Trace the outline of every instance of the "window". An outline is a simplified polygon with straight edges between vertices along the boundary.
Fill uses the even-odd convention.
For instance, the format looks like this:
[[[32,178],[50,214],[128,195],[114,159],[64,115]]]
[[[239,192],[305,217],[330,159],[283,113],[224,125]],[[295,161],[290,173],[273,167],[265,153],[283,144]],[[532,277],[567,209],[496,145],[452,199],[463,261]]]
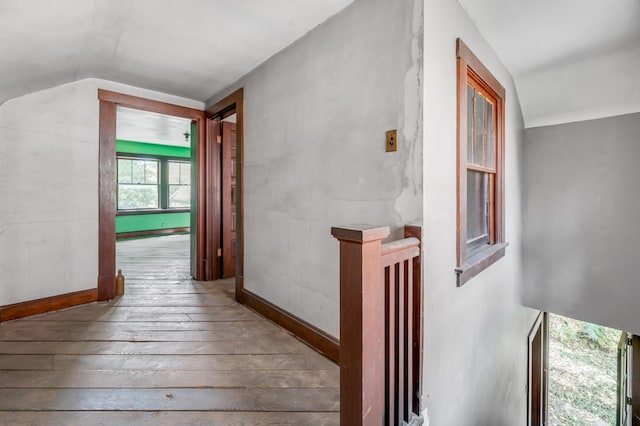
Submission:
[[[457,267],[458,286],[463,284],[503,256],[507,245],[504,241],[503,203],[504,102],[505,90],[462,41],[458,39],[457,47],[458,75],[458,179]]]
[[[191,172],[191,165],[189,161],[150,156],[138,157],[126,155],[117,155],[117,162],[117,209],[119,213],[127,214],[129,212],[133,214],[140,210],[166,210],[189,209],[191,198],[190,176]]]
[[[168,203],[168,208],[189,208],[190,204],[191,191],[190,188],[190,180],[191,166],[188,162],[168,161],[168,188],[169,192]]]
[[[118,210],[149,209],[154,209],[159,207],[159,181],[158,177],[159,161],[152,159],[132,159],[118,158],[118,192],[117,197],[118,201],[117,206]]]

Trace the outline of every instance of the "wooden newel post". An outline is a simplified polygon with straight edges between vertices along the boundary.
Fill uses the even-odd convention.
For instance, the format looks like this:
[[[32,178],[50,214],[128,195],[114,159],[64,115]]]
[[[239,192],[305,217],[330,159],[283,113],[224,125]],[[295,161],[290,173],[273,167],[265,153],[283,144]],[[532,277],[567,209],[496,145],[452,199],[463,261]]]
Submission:
[[[389,228],[364,225],[352,225],[344,227],[333,227],[331,232],[334,237],[340,241],[340,415],[341,425],[347,426],[364,425],[383,425],[385,413],[385,291],[381,261],[381,243],[389,234]]]

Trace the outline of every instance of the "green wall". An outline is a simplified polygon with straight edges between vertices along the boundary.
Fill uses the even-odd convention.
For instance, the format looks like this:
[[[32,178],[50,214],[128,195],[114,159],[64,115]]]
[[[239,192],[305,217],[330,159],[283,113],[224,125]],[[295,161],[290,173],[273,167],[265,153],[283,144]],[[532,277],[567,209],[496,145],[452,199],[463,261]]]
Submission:
[[[182,147],[139,142],[123,140],[116,140],[116,152],[120,153],[139,154],[156,155],[174,157],[191,158],[191,151],[190,147]]]
[[[159,213],[136,215],[116,216],[116,233],[144,231],[152,230],[190,227],[190,212],[179,212],[177,213]]]
[[[167,212],[165,213],[157,213],[134,215],[128,215],[116,216],[116,233],[134,232],[165,229],[190,227],[190,212]],[[123,140],[116,140],[116,152],[130,154],[140,154],[187,158],[191,158],[191,149],[188,147],[181,147]]]

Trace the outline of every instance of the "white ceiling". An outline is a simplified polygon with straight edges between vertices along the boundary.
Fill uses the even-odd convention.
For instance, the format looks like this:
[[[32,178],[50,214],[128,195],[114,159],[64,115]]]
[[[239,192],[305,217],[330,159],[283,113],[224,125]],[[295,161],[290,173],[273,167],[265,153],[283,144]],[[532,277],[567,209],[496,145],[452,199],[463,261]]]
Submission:
[[[351,0],[94,0],[0,0],[0,104],[8,99],[38,90],[89,77],[102,78],[202,101],[206,100],[349,4]]]
[[[572,112],[576,119],[581,115],[607,114],[606,110],[615,109],[615,103],[634,103],[635,96],[640,94],[637,88],[637,71],[629,72],[625,68],[640,64],[640,0],[458,0],[513,76],[518,92],[527,124],[538,124],[561,119],[543,115],[565,115],[564,121],[570,120]],[[580,90],[587,93],[582,98]]]
[[[191,133],[191,120],[183,118],[164,115],[156,113],[133,109],[118,107],[116,121],[116,138],[123,140],[152,143],[185,147],[190,147],[190,138],[185,137],[184,133]]]

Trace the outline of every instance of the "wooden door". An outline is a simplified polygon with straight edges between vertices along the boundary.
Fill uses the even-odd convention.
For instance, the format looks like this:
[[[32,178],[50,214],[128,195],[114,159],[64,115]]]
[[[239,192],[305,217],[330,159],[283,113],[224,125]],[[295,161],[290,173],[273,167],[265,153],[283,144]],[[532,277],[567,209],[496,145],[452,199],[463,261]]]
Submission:
[[[547,390],[547,317],[546,313],[541,313],[535,323],[529,335],[529,359],[528,410],[529,411],[528,422],[528,426],[540,426],[546,424]]]
[[[620,342],[618,348],[618,377],[617,426],[640,426],[640,337],[622,331]]]
[[[237,221],[236,214],[237,197],[236,184],[236,123],[222,122],[222,234],[222,277],[225,278],[235,276],[236,272],[236,225]]]

